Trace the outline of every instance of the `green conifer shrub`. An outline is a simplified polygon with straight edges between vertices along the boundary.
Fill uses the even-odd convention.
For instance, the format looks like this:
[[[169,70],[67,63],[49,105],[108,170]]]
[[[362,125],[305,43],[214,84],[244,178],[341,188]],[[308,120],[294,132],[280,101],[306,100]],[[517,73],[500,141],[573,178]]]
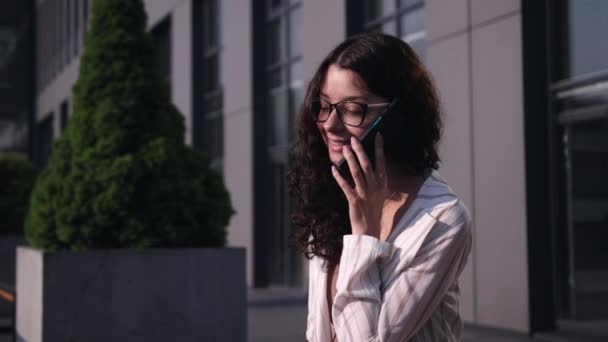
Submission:
[[[76,250],[121,248],[222,246],[226,242],[226,227],[233,212],[229,197],[220,175],[210,167],[207,158],[184,145],[184,126],[182,116],[171,103],[168,87],[157,70],[151,37],[146,33],[146,14],[141,0],[94,0],[91,21],[81,62],[79,78],[73,89],[73,114],[65,131],[55,144],[47,167],[38,179],[31,200],[31,206],[26,223],[26,237],[32,246],[46,250]]]
[[[36,169],[26,157],[20,154],[14,153],[0,153],[0,234],[23,234],[24,221],[28,208],[30,195],[36,178]]]

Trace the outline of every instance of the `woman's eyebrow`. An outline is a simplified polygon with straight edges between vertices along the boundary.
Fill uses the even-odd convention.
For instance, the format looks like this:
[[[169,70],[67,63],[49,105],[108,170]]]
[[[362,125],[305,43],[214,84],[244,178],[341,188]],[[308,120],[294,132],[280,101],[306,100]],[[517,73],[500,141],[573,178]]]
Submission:
[[[351,101],[358,100],[368,101],[368,97],[364,96],[349,96],[340,100],[339,102],[347,101]],[[320,96],[324,98],[329,99],[329,96],[326,96],[328,95],[322,92],[321,91]]]

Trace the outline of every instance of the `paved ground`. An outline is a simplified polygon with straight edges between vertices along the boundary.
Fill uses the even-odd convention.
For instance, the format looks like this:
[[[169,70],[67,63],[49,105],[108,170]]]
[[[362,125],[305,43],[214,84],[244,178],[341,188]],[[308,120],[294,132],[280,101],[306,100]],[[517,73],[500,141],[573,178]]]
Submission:
[[[290,342],[305,341],[306,311],[306,294],[301,290],[278,288],[271,288],[267,289],[252,289],[248,291],[248,342]],[[596,334],[608,334],[608,322],[592,323],[582,326],[582,333],[579,324],[575,327],[563,324],[565,330],[559,333],[539,335],[532,338],[525,335],[510,332],[472,326],[465,326],[463,342],[593,342],[608,341],[608,335],[601,337],[589,337],[585,332],[592,332]],[[13,341],[10,334],[0,332],[0,342],[8,342]],[[8,322],[4,318],[0,318],[0,326],[5,326]]]
[[[301,290],[277,288],[268,289],[253,289],[248,292],[248,330],[249,342],[266,342],[305,341],[306,309],[306,294]],[[603,322],[584,325],[570,326],[564,323],[564,331],[557,333],[537,335],[533,338],[526,335],[512,332],[466,325],[464,331],[463,342],[595,342],[604,342],[608,341],[608,322]],[[595,334],[607,334],[601,337],[590,337],[587,332]]]

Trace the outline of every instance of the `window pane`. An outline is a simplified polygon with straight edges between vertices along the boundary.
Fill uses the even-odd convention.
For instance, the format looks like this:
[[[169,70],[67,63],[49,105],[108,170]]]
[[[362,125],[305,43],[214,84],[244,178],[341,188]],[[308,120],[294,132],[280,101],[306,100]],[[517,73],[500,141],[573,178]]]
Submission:
[[[290,90],[291,101],[290,105],[291,105],[289,118],[288,125],[290,139],[293,139],[297,133],[297,129],[295,124],[298,113],[302,104],[304,95],[304,91],[302,86],[291,87]]]
[[[410,34],[414,34],[420,31],[424,31],[424,15],[423,8],[421,8],[416,10],[405,13],[401,18],[401,28],[403,36],[406,36]]]
[[[57,64],[57,72],[61,71],[63,67],[64,63],[63,56],[63,51],[65,34],[64,29],[64,19],[63,15],[64,13],[63,4],[60,0],[57,5],[57,20],[55,29],[57,30],[56,52]]]
[[[415,52],[419,58],[420,60],[424,62],[426,58],[426,39],[418,39],[420,40],[416,40],[409,43],[412,48]]]
[[[397,33],[396,26],[396,22],[395,20],[391,20],[382,24],[382,32],[387,33],[385,34],[396,35]]]
[[[287,119],[288,117],[287,100],[285,88],[281,88],[270,91],[268,100],[269,110],[269,125],[271,129],[269,143],[271,145],[285,145],[288,141],[288,132]]]
[[[79,6],[80,1],[78,0],[74,0],[73,5],[73,16],[74,26],[75,32],[79,32],[78,31],[80,21],[80,17]]]
[[[87,29],[88,31],[88,24],[89,4],[89,0],[83,0],[83,29],[82,27],[83,32],[82,36],[82,40],[83,46],[85,40]]]
[[[60,108],[60,121],[61,131],[64,131],[67,126],[69,115],[69,107],[67,99],[61,103]]]
[[[206,115],[204,122],[204,149],[207,153],[211,161],[212,160],[222,157],[223,153],[223,123],[221,111],[217,113],[211,113],[214,115]]]
[[[298,56],[301,54],[301,5],[291,11],[289,23],[290,28],[290,51],[291,57]]]
[[[396,0],[365,0],[364,5],[364,18],[366,22],[369,22],[387,15],[394,13],[395,9],[395,4]]]
[[[608,217],[608,182],[605,176],[608,171],[608,141],[606,137],[608,133],[608,120],[603,119],[579,122],[566,126],[565,135],[566,160],[567,164],[565,169],[569,179],[569,187],[570,193],[568,197],[571,210],[571,226],[574,245],[573,252],[574,266],[576,270],[576,281],[582,287],[583,283],[592,283],[592,279],[586,279],[583,272],[593,270],[604,272],[608,267],[608,251],[605,247],[605,240],[608,235],[606,229],[606,217]]]
[[[203,72],[203,91],[208,92],[217,89],[219,86],[219,79],[218,75],[219,69],[218,59],[218,55],[215,54],[205,58],[203,64],[204,65]]]
[[[73,3],[73,31],[74,29],[73,36],[73,54],[75,55],[78,53],[80,41],[79,40],[79,28],[80,18],[79,5],[80,1],[78,0],[74,0]]]
[[[282,59],[284,47],[283,42],[283,38],[281,22],[280,18],[279,18],[269,23],[268,30],[268,65],[272,65],[277,63],[281,61]]]
[[[420,4],[424,2],[423,0],[399,0],[399,7],[402,8],[403,8],[417,4]]]
[[[380,33],[383,32],[382,29],[382,25],[374,25],[376,26],[371,26],[365,31],[370,32],[376,32]]]
[[[89,6],[89,0],[83,0],[83,5],[84,21],[86,25],[88,21],[89,11],[90,11]]]
[[[291,93],[291,102],[292,107],[291,109],[291,113],[296,114],[298,111],[303,101],[304,93],[302,86],[297,86],[290,89]]]
[[[72,36],[72,0],[66,0],[65,7],[64,6],[65,16],[64,20],[65,22],[64,26],[66,33],[66,37],[64,49],[67,63],[71,59],[72,51],[71,52]]]
[[[301,83],[304,77],[303,72],[303,68],[301,60],[291,63],[290,68],[290,77],[292,85],[294,82]]]
[[[50,156],[53,145],[53,126],[54,114],[51,112],[43,121],[37,124],[38,133],[37,146],[37,163],[39,167],[45,167],[47,163]]]
[[[207,112],[216,112],[221,110],[223,105],[223,95],[221,91],[218,91],[213,93],[204,95],[205,98],[203,103],[204,111]]]
[[[282,0],[269,0],[271,9],[275,9],[281,6],[282,4]]]
[[[605,42],[604,34],[608,31],[608,1],[602,0],[596,0],[576,1],[570,0],[568,6],[569,11],[568,16],[569,23],[567,40],[569,40],[568,52],[569,56],[564,76],[570,77],[601,70],[608,69],[608,46]]]
[[[154,44],[157,65],[162,77],[170,83],[171,75],[171,22],[170,18],[165,18],[151,30],[151,34]]]
[[[279,87],[283,85],[284,83],[284,69],[282,68],[278,68],[268,73],[270,74],[269,75],[269,87],[270,89]]]
[[[218,46],[218,4],[216,0],[206,0],[203,4],[203,20],[202,18],[203,27],[204,47],[208,49]]]
[[[416,10],[405,13],[401,18],[402,39],[412,47],[418,55],[421,60],[425,60],[426,48],[426,32],[424,29],[424,7]]]

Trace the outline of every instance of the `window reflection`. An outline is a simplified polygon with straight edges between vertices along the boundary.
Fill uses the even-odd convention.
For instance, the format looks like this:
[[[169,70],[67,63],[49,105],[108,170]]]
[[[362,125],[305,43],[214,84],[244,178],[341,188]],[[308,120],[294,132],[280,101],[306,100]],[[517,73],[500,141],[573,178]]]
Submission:
[[[363,6],[363,29],[366,31],[381,32],[400,37],[411,46],[420,58],[424,61],[426,53],[426,32],[424,26],[424,1],[420,0],[364,0],[358,4]]]
[[[300,258],[293,250],[289,249],[287,240],[291,230],[291,223],[289,217],[289,200],[285,180],[288,167],[287,163],[289,148],[295,137],[294,118],[302,100],[302,35],[301,31],[302,19],[302,6],[300,0],[278,1],[272,0],[267,8],[265,33],[266,39],[266,108],[264,117],[267,129],[265,136],[266,149],[270,162],[267,166],[268,178],[271,183],[271,199],[269,203],[274,214],[270,222],[271,239],[269,255],[270,283],[285,285],[298,285],[301,272]]]
[[[608,46],[605,42],[605,32],[608,32],[608,1],[600,0],[565,0],[562,6],[558,7],[554,16],[556,21],[562,22],[560,36],[557,41],[560,46],[560,57],[558,79],[564,79],[597,72],[608,68]]]

